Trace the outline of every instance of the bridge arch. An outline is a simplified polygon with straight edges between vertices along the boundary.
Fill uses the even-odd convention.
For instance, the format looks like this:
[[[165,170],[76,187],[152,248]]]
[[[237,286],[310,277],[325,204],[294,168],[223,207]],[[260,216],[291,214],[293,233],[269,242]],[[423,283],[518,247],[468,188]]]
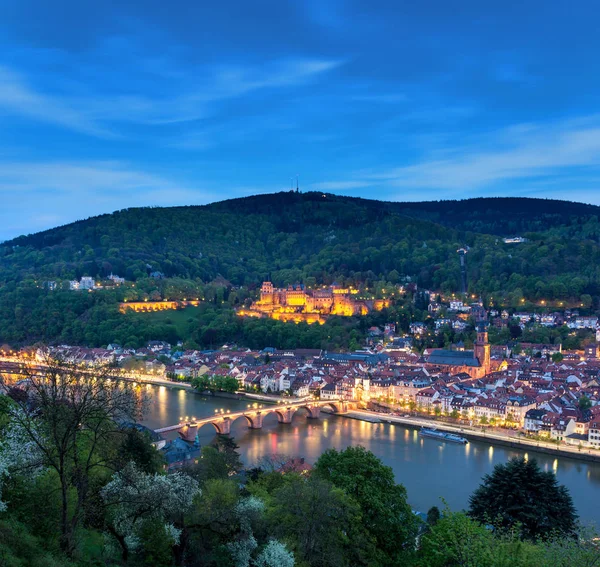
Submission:
[[[279,423],[285,423],[288,418],[288,414],[290,413],[289,409],[285,408],[286,409],[275,409],[268,413],[272,413],[276,415]]]
[[[249,428],[253,429],[254,428],[258,428],[262,426],[262,421],[259,416],[253,415],[241,414],[231,418],[231,427],[238,420],[244,417]]]
[[[335,413],[339,413],[343,411],[343,405],[341,401],[337,401],[331,400],[333,401],[321,403],[318,405],[322,408],[328,407]]]
[[[222,424],[216,419],[212,421],[206,421],[195,424],[187,425],[179,430],[179,435],[181,435],[184,439],[188,437],[188,433],[195,429],[194,436],[198,433],[200,433],[200,430],[208,425],[212,425],[215,432],[220,434],[224,433]]]
[[[294,414],[301,410],[305,410],[307,418],[311,419],[318,418],[320,414],[320,408],[318,405],[306,404],[302,404],[304,405],[294,406]]]

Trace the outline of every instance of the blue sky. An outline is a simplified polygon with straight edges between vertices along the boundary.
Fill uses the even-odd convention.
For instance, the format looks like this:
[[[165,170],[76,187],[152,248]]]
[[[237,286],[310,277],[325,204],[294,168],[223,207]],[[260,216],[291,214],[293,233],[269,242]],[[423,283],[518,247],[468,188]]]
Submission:
[[[392,200],[422,200],[510,195],[562,198],[600,204],[600,35],[598,28],[600,6],[594,1],[417,2],[332,0],[208,2],[0,0],[0,240],[124,207],[202,204],[220,199],[288,189],[298,173],[301,188]]]

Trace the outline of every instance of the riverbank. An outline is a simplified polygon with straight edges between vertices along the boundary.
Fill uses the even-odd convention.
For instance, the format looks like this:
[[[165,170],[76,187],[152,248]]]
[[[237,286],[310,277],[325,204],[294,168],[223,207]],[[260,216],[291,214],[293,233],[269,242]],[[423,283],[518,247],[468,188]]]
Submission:
[[[499,445],[524,451],[530,450],[554,456],[562,456],[589,462],[600,463],[600,454],[589,449],[579,449],[575,447],[564,446],[558,447],[552,444],[541,441],[512,437],[495,432],[483,431],[467,426],[458,426],[418,417],[406,417],[396,416],[384,413],[362,410],[352,410],[341,416],[371,422],[375,416],[382,422],[401,425],[419,429],[424,426],[436,428],[438,430],[460,435],[468,439],[482,441],[495,445]]]

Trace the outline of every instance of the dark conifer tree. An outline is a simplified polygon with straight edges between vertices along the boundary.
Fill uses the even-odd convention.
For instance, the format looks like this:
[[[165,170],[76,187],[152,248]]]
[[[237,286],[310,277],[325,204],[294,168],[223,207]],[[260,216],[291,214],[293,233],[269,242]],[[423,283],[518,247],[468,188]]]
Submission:
[[[557,482],[555,475],[551,472],[542,471],[536,461],[522,458],[513,458],[508,463],[496,465],[491,475],[485,475],[479,488],[471,495],[470,502],[469,515],[480,522],[494,525],[498,528],[509,529],[514,528],[519,529],[522,537],[528,539],[557,535],[568,536],[575,532],[577,516],[571,497],[567,488]]]

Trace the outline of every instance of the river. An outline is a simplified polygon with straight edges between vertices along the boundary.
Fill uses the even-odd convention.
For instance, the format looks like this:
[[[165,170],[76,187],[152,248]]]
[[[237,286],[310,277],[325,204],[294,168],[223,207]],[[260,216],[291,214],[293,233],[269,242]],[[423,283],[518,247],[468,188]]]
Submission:
[[[322,452],[330,448],[342,449],[352,445],[363,445],[393,469],[397,480],[407,488],[409,501],[414,509],[424,512],[434,505],[442,508],[442,497],[454,511],[468,506],[468,497],[479,484],[484,474],[490,473],[495,465],[525,452],[473,440],[465,446],[420,437],[415,429],[383,423],[373,423],[322,413],[319,420],[308,420],[302,412],[297,412],[290,425],[279,425],[274,413],[266,417],[261,430],[249,430],[244,419],[239,419],[233,424],[231,434],[239,445],[243,460],[249,466],[262,456],[276,453],[304,457],[310,463],[314,463]],[[147,386],[151,401],[143,423],[153,429],[175,424],[184,416],[200,418],[213,415],[218,408],[240,411],[248,406],[246,401],[207,397],[191,392],[163,387]],[[554,458],[545,454],[528,451],[528,457],[537,459],[543,469],[555,471],[559,481],[568,487],[582,522],[600,524],[600,463],[590,463],[564,457]],[[209,424],[199,430],[199,438],[202,445],[209,443],[216,433]]]

